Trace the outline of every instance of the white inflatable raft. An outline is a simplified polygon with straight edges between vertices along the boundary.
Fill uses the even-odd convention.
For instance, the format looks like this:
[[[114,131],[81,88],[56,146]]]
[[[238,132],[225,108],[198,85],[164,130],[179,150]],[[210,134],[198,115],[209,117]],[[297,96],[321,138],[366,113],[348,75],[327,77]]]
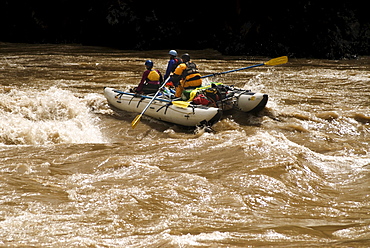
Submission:
[[[235,109],[245,112],[259,112],[266,106],[268,99],[268,95],[261,93],[253,93],[249,91],[228,86],[223,86],[225,90],[221,100],[216,102],[217,107],[210,107],[193,103],[195,102],[176,101],[164,96],[157,96],[144,114],[156,119],[185,126],[197,126],[201,125],[210,126],[219,121],[222,116],[223,111]],[[107,87],[104,90],[104,94],[110,104],[119,109],[130,112],[141,113],[153,97],[149,95],[140,95],[128,92],[121,91]],[[198,93],[202,93],[202,90],[206,89],[211,86],[206,86],[198,89]]]
[[[233,99],[234,107],[235,108],[241,111],[246,112],[258,112],[265,108],[266,105],[268,100],[268,96],[267,94],[259,93],[255,93],[248,91],[238,89],[234,89],[232,99]]]
[[[145,115],[152,117],[156,119],[181,125],[186,126],[193,126],[204,125],[209,126],[219,121],[222,115],[222,109],[218,108],[199,105],[187,104],[183,106],[165,98],[157,97],[152,103],[145,113]],[[106,87],[104,90],[104,94],[110,104],[119,109],[131,112],[140,113],[146,106],[152,98],[151,96],[143,95],[137,95],[132,93],[124,92],[111,88]]]

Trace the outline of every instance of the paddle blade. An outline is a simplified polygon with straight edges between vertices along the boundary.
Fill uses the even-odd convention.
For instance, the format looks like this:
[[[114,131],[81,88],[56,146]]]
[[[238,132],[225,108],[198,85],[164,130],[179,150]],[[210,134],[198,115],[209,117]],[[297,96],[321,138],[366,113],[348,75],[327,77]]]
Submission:
[[[175,106],[183,108],[187,108],[189,106],[190,102],[182,101],[172,101],[172,104]]]
[[[272,59],[269,61],[263,64],[272,66],[284,64],[288,62],[288,58],[287,56],[284,56],[280,57]]]
[[[140,120],[142,116],[142,114],[138,114],[140,115],[137,115],[133,121],[131,123],[131,127],[134,129],[140,121]]]

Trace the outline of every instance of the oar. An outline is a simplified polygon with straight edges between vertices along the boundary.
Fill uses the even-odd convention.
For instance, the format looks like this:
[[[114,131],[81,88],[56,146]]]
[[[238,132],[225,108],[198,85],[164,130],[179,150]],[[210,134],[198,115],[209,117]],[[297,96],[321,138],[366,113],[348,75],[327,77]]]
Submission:
[[[168,77],[163,83],[158,90],[154,96],[149,102],[147,105],[140,114],[135,117],[135,118],[131,123],[131,127],[134,128],[135,128],[138,123],[140,122],[141,118],[146,111],[154,100],[155,100],[157,96],[161,90],[166,84],[171,77]]]
[[[283,56],[281,57],[275,58],[268,61],[264,63],[259,64],[250,66],[237,69],[227,71],[219,73],[210,74],[205,76],[200,77],[202,78],[205,78],[214,76],[218,75],[225,74],[238,71],[243,70],[260,66],[267,65],[272,66],[284,64],[288,62],[288,58],[287,56]]]
[[[200,78],[205,78],[223,74],[225,74],[238,71],[256,67],[266,65],[272,66],[284,64],[288,62],[288,57],[286,56],[280,56],[282,57],[275,58],[268,61],[264,63],[259,64],[241,68],[227,71],[224,72],[211,74],[203,76]],[[204,89],[209,87],[211,86],[204,86],[206,87],[197,88],[190,93],[190,97],[188,101],[190,101],[194,98],[196,94],[199,89]],[[189,81],[191,81],[190,79]]]

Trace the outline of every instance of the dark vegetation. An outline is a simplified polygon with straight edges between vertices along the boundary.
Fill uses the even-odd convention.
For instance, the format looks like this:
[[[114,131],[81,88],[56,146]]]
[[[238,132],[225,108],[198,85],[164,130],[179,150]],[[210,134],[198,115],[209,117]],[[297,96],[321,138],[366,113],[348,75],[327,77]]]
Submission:
[[[230,55],[249,55],[309,57],[334,59],[349,58],[370,54],[370,21],[365,1],[339,1],[331,3],[327,1],[303,1],[297,0],[293,2],[233,0],[225,1],[176,1],[168,2],[136,0],[55,0],[51,1],[23,0],[2,0],[0,4],[0,41],[7,42],[50,43],[76,43],[107,46],[125,49],[194,49],[213,48]]]

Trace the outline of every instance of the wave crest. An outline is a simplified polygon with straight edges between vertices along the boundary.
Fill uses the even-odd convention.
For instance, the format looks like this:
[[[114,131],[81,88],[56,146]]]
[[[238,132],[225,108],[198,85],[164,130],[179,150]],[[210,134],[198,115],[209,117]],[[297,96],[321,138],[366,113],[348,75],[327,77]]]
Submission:
[[[76,97],[72,92],[53,87],[44,91],[39,91],[31,89],[23,90],[19,90],[13,89],[7,93],[1,93],[0,96],[2,100],[0,104],[0,142],[6,145],[42,145],[64,143],[100,143],[104,142],[103,136],[98,126],[99,119],[91,113],[84,99]]]

